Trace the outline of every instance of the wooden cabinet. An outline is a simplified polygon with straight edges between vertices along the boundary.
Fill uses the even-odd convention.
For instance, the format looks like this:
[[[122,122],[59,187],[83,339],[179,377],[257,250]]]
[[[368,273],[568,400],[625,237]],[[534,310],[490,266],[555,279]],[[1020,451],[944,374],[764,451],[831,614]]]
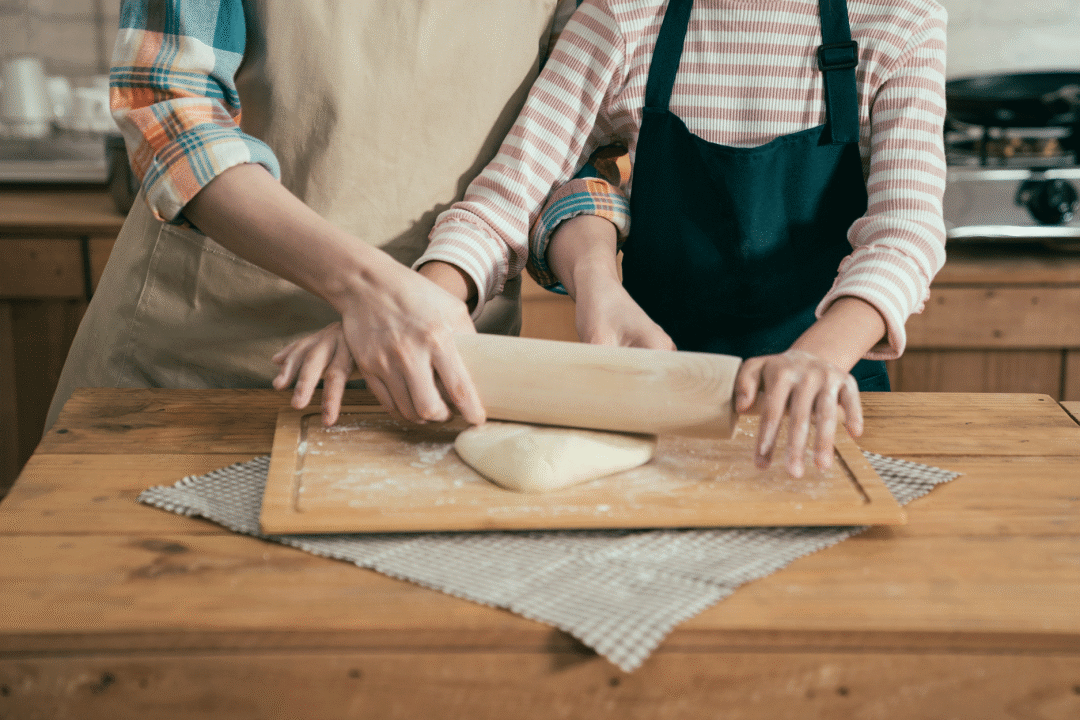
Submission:
[[[950,246],[948,261],[933,283],[930,300],[922,313],[911,317],[907,323],[908,347],[903,358],[888,364],[895,391],[1018,392],[1044,393],[1060,400],[1080,400],[1080,254],[1031,244],[988,244]]]
[[[105,264],[123,220],[105,191],[22,189],[0,193],[0,498],[4,495],[39,441],[48,408],[69,348],[89,298]]]

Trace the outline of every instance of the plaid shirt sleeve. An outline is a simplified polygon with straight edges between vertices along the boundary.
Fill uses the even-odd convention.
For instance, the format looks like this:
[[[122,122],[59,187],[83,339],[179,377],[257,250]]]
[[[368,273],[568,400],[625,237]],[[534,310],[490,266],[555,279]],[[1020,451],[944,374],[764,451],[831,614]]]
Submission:
[[[111,75],[111,111],[123,133],[134,172],[141,178],[145,199],[158,219],[183,222],[182,209],[198,191],[224,170],[242,163],[260,163],[279,178],[279,165],[270,146],[240,130],[240,103],[233,78],[243,58],[246,28],[243,0],[123,0]]]
[[[616,226],[619,247],[628,235],[630,219],[628,200],[622,191],[629,177],[629,164],[625,149],[619,146],[609,146],[598,149],[575,178],[558,188],[551,194],[531,230],[529,259],[526,266],[529,273],[540,286],[557,293],[566,294],[566,290],[553,274],[546,263],[546,251],[551,238],[560,223],[578,215],[588,214],[606,218]]]

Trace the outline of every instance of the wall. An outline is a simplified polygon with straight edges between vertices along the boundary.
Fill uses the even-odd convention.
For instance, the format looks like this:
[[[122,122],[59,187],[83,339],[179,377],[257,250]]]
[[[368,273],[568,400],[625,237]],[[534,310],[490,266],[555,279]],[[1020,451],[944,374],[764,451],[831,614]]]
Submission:
[[[120,0],[0,0],[0,60],[12,56],[27,54],[36,55],[45,62],[47,74],[63,75],[76,80],[108,72],[119,15]]]
[[[1080,0],[940,0],[950,13],[948,73],[951,77],[1006,70],[1080,69]],[[77,78],[107,72],[118,21],[120,0],[0,0],[0,58],[25,53],[35,54],[44,59],[49,73]]]
[[[950,78],[1003,71],[1035,70],[1080,70],[1080,0],[940,0],[949,12],[949,23],[947,71]]]

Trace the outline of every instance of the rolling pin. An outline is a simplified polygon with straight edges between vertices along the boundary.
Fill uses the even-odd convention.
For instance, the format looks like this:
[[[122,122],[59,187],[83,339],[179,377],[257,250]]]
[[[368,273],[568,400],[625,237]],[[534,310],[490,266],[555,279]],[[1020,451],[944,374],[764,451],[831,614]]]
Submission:
[[[732,438],[737,421],[733,399],[734,381],[742,361],[738,357],[706,353],[603,346],[579,343],[481,334],[458,335],[456,345],[470,373],[489,419],[645,434],[675,433],[700,437]]]

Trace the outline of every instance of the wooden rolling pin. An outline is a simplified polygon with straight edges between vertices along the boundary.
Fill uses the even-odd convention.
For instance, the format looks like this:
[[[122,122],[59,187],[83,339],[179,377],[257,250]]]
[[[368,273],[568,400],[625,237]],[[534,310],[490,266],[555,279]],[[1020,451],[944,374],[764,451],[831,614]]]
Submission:
[[[704,353],[612,347],[558,341],[479,334],[458,336],[457,347],[470,372],[488,416],[492,419],[623,432],[655,434],[669,433],[730,439],[737,422],[733,401],[733,385],[742,360],[737,357]]]

